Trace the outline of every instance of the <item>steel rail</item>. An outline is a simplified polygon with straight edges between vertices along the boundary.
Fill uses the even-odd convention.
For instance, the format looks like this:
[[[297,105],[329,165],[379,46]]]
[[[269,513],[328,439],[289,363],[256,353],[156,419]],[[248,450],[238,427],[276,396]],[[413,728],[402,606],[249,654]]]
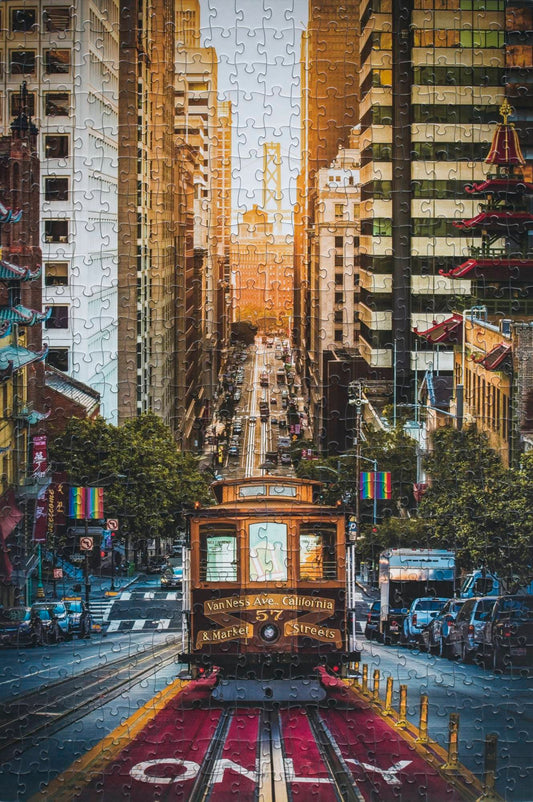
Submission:
[[[210,797],[216,776],[216,763],[220,759],[227,737],[233,716],[233,712],[228,708],[223,708],[217,726],[199,770],[197,777],[188,799],[188,802],[206,802]]]
[[[307,717],[318,748],[331,776],[335,792],[340,802],[364,802],[364,797],[358,789],[352,774],[343,757],[340,750],[327,726],[323,721],[315,709],[306,709]],[[372,798],[378,802],[379,798],[374,793]]]
[[[46,732],[46,737],[61,730],[120,695],[125,685],[132,687],[142,678],[167,665],[177,658],[176,645],[167,644],[148,654],[123,657],[104,666],[98,666],[83,673],[18,696],[3,704],[0,713],[0,756],[3,761],[16,748],[20,753],[20,745],[42,732]],[[22,706],[26,709],[17,716],[12,714]],[[62,710],[74,696],[75,704]],[[132,673],[132,664],[139,669]],[[166,657],[165,652],[171,653]]]

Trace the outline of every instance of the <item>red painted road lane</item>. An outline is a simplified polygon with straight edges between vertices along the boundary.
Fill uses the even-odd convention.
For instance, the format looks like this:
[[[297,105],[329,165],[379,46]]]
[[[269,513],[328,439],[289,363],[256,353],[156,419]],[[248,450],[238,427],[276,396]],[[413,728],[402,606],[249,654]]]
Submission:
[[[260,709],[237,709],[232,719],[221,756],[215,768],[212,794],[210,798],[213,802],[234,802],[237,798],[239,802],[254,802],[258,780],[256,770],[260,714]]]
[[[213,683],[208,681],[192,683],[151,720],[146,726],[106,767],[105,771],[86,786],[76,798],[77,802],[116,802],[127,797],[128,802],[146,802],[153,799],[161,799],[183,802],[188,800],[198,772],[221,715],[221,709],[210,706],[210,694]],[[203,709],[194,709],[191,705],[202,703]]]
[[[324,802],[336,802],[336,797],[328,770],[322,759],[304,710],[300,709],[281,711],[282,734],[284,747],[286,776],[294,801],[314,799]]]
[[[365,799],[378,799],[382,802],[460,802],[462,796],[449,784],[385,721],[377,716],[369,707],[360,704],[356,709],[320,711],[320,715],[334,739],[361,792]]]

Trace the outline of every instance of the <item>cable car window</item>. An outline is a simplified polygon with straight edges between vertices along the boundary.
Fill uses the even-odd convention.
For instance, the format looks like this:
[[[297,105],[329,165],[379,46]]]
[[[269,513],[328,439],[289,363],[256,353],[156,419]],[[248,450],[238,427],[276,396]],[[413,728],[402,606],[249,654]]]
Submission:
[[[212,524],[200,527],[200,581],[211,582],[226,582],[237,581],[238,575],[237,546],[236,527],[232,525],[220,524]]]
[[[320,522],[301,524],[300,529],[299,549],[300,559],[300,579],[307,580],[337,579],[336,544],[336,526]]]
[[[296,497],[296,487],[292,486],[276,485],[271,485],[269,488],[269,496]]]
[[[249,524],[250,550],[250,581],[254,582],[277,581],[287,581],[287,562],[288,558],[287,547],[287,525],[272,521]]]
[[[241,497],[262,496],[266,496],[266,489],[265,485],[248,485],[246,486],[241,486],[239,489],[239,496]]]

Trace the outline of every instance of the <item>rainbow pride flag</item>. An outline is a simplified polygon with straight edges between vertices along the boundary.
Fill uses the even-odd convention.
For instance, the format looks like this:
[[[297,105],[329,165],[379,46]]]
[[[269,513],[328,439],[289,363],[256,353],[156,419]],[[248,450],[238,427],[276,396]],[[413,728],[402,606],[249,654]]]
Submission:
[[[361,472],[360,477],[360,499],[372,499],[383,500],[390,499],[392,495],[391,472]]]
[[[75,519],[104,519],[104,506],[103,501],[104,493],[104,489],[100,487],[71,487],[69,490],[69,516]]]

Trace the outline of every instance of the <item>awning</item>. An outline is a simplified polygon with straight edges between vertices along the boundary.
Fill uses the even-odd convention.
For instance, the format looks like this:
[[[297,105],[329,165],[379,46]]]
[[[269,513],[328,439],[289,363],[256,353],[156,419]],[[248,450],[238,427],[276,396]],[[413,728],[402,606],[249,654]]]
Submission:
[[[475,362],[482,365],[486,369],[490,371],[498,370],[502,368],[502,364],[511,353],[511,344],[500,343],[493,348],[490,352],[483,357],[479,358],[475,358]]]
[[[414,333],[422,337],[431,343],[441,343],[454,344],[462,341],[463,316],[453,312],[451,317],[439,323],[435,323],[431,328],[423,332],[419,331],[417,327],[413,328]]]
[[[12,566],[6,546],[6,542],[9,536],[23,517],[23,513],[17,506],[13,489],[9,489],[0,500],[0,577],[5,580],[9,581],[12,574]]]
[[[449,271],[439,270],[440,275],[456,279],[465,277],[474,278],[471,273],[479,274],[488,279],[505,280],[511,277],[511,270],[514,277],[519,278],[519,271],[522,270],[530,271],[533,267],[533,259],[510,258],[506,259],[480,259],[472,258]]]
[[[473,218],[467,220],[453,221],[453,225],[460,230],[465,230],[478,228],[493,229],[501,229],[508,230],[512,228],[523,230],[533,226],[533,215],[528,212],[500,211],[492,211],[488,212],[481,212]]]
[[[32,326],[43,323],[49,319],[52,313],[52,307],[49,307],[44,313],[27,308],[21,305],[11,307],[0,306],[0,321],[8,321],[19,325]]]

